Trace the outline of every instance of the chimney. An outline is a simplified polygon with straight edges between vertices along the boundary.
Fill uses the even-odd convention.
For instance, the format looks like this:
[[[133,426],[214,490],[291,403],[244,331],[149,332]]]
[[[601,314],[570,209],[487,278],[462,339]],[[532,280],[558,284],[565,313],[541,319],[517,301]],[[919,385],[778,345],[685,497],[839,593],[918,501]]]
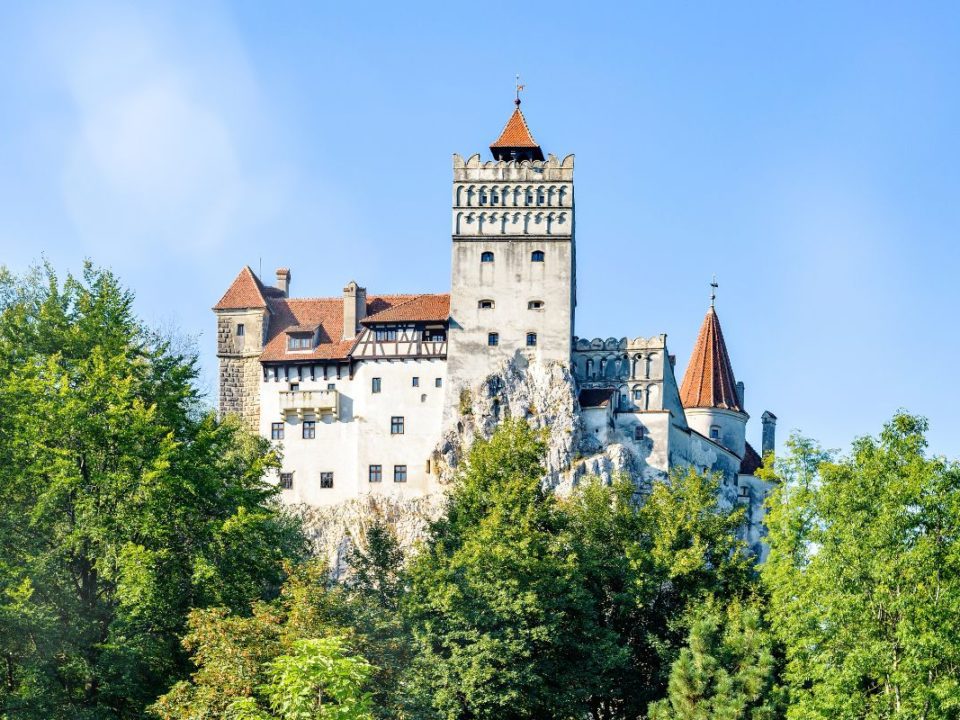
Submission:
[[[745,393],[745,384],[741,381],[736,382],[736,392],[739,404],[741,408],[745,410],[746,406],[744,397]]]
[[[289,293],[291,276],[290,270],[286,268],[278,268],[276,271],[276,288],[282,292],[284,297],[289,297]]]
[[[352,340],[356,335],[359,324],[366,315],[366,289],[358,286],[355,281],[351,281],[343,290],[343,327],[342,340]]]
[[[766,456],[769,453],[774,452],[775,448],[775,434],[777,417],[769,411],[764,411],[761,417],[762,429],[762,456]]]

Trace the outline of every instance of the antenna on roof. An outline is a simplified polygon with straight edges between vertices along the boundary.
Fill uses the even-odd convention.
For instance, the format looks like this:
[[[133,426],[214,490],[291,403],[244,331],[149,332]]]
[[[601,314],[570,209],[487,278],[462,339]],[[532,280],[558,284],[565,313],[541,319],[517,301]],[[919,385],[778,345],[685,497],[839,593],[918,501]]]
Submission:
[[[519,108],[521,103],[520,96],[520,92],[525,89],[525,85],[520,83],[520,76],[518,73],[516,76],[516,94],[515,105]]]
[[[716,295],[716,291],[719,286],[717,279],[715,274],[710,285],[711,287],[711,308],[713,308],[715,304]]]
[[[261,257],[257,259],[259,260],[258,270],[258,277],[262,278],[262,257]]]

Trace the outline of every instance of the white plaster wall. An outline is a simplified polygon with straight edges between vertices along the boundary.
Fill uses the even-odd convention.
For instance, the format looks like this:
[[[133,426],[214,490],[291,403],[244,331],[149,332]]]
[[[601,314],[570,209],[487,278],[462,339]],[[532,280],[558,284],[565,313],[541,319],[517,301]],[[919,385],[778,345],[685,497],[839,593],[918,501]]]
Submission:
[[[339,418],[327,415],[317,419],[315,439],[303,439],[301,421],[292,413],[287,415],[284,440],[279,443],[283,456],[282,472],[294,472],[294,488],[283,493],[284,502],[329,505],[370,493],[412,498],[428,494],[438,489],[437,477],[427,471],[427,463],[440,435],[446,385],[446,361],[436,359],[406,359],[357,363],[353,378],[348,378],[344,369],[342,379],[317,377],[300,381],[300,391],[323,390],[331,383],[340,394]],[[271,437],[271,423],[281,421],[279,392],[289,390],[289,383],[281,379],[261,381],[261,435]],[[391,416],[404,416],[404,434],[391,436]],[[369,483],[369,464],[381,464],[383,477],[381,483]],[[407,465],[407,483],[394,483],[394,465]],[[320,489],[320,472],[334,472],[334,488]],[[373,377],[381,377],[381,393],[371,393]],[[419,376],[419,387],[412,387],[412,379]],[[434,386],[438,377],[442,387]]]
[[[685,412],[688,425],[706,437],[710,437],[710,428],[718,425],[720,433],[719,443],[731,451],[740,458],[743,458],[745,451],[745,437],[746,423],[749,416],[743,413],[717,408],[687,408]]]

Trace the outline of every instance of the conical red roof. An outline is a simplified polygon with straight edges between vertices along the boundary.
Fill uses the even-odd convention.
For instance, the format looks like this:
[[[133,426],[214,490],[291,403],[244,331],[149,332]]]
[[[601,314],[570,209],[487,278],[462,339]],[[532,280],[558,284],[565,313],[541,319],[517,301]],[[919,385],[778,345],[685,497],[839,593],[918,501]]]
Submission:
[[[720,408],[743,412],[736,390],[736,381],[718,317],[712,306],[708,311],[700,330],[691,358],[685,373],[680,393],[682,403],[685,408]]]
[[[493,148],[539,148],[538,143],[534,140],[521,110],[517,107],[505,126],[499,137],[490,147]]]
[[[264,296],[262,284],[249,266],[245,266],[238,275],[225,294],[215,306],[213,310],[255,308],[266,308],[267,304]]]

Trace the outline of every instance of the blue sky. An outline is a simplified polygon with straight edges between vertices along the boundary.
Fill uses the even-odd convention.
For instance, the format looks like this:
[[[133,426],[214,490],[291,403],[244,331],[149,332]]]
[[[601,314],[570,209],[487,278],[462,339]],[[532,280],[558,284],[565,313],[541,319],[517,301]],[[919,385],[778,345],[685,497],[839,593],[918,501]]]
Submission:
[[[376,293],[448,290],[451,153],[486,152],[512,110],[513,76],[520,71],[527,86],[523,109],[545,152],[576,153],[579,336],[638,336],[665,332],[682,373],[708,302],[710,277],[720,279],[718,307],[737,377],[744,380],[754,442],[764,408],[780,416],[780,438],[795,427],[833,447],[845,447],[855,435],[874,432],[901,406],[930,418],[933,450],[960,457],[960,395],[954,382],[960,343],[954,320],[960,256],[960,4],[807,2],[761,3],[250,3],[3,3],[0,10],[0,261],[20,271],[45,255],[62,271],[78,269],[84,256],[113,269],[137,292],[139,312],[150,322],[195,336],[204,356],[204,383],[214,386],[212,306],[240,268],[290,266],[297,295],[335,295],[352,278]]]

